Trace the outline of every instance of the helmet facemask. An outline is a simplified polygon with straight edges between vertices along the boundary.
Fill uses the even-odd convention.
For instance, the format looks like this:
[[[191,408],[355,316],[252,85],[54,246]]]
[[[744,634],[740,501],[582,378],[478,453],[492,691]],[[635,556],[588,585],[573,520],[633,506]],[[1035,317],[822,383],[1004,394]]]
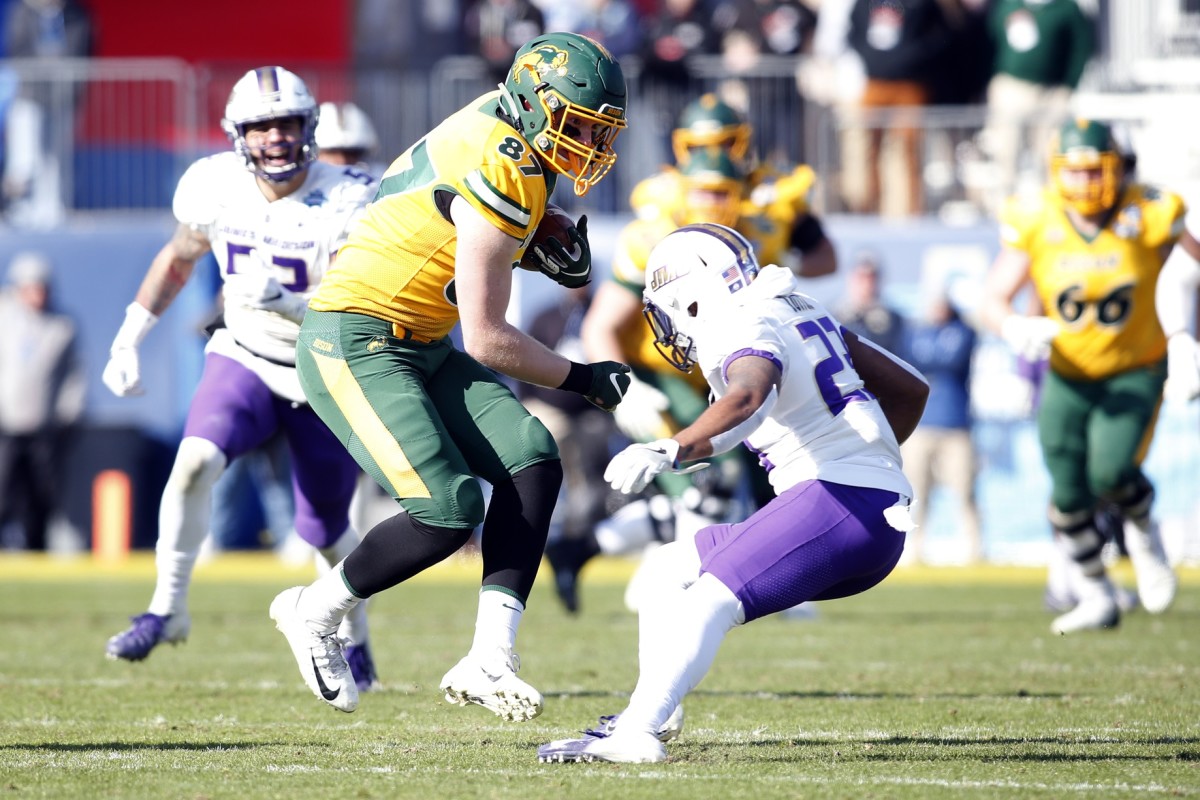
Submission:
[[[708,93],[692,102],[681,114],[677,127],[672,132],[672,146],[677,164],[683,164],[696,149],[715,147],[726,151],[736,163],[745,163],[748,155],[752,131],[750,126],[734,108],[718,98],[715,94]]]
[[[1108,126],[1087,120],[1075,120],[1064,125],[1056,137],[1050,160],[1050,171],[1057,191],[1067,205],[1082,215],[1094,215],[1102,213],[1113,207],[1117,201],[1124,177],[1124,159]]]
[[[571,103],[552,90],[537,94],[546,109],[547,127],[533,137],[532,143],[556,171],[572,179],[576,196],[585,196],[589,189],[605,176],[615,163],[617,156],[613,146],[619,132],[625,125],[624,119],[615,120],[611,115],[611,109],[602,108],[595,113],[581,106]],[[578,141],[583,131],[577,128],[580,123],[591,127],[591,146]]]

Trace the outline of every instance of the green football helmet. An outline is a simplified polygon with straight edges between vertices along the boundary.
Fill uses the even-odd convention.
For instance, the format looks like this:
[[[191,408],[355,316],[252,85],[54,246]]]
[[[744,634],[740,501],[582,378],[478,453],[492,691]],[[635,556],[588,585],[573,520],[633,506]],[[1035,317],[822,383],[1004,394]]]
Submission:
[[[687,160],[691,151],[703,147],[718,147],[728,151],[733,160],[740,163],[745,161],[749,150],[752,128],[738,111],[713,93],[706,93],[687,105],[681,113],[676,126],[672,133],[672,144],[676,161],[680,164]]]
[[[554,32],[535,37],[518,50],[506,80],[501,86],[502,104],[522,135],[553,170],[573,179],[575,195],[582,196],[610,170],[617,158],[613,145],[620,130],[626,127],[627,84],[620,65],[602,45],[583,35],[564,32]]]
[[[1124,160],[1110,126],[1082,118],[1065,123],[1055,137],[1050,160],[1050,170],[1056,189],[1065,202],[1081,214],[1092,215],[1107,211],[1116,203],[1124,176]]]
[[[731,157],[730,152],[715,146],[692,150],[690,157],[678,167],[683,189],[683,200],[677,219],[681,225],[711,223],[733,227],[740,216],[740,209],[746,186],[744,173]]]

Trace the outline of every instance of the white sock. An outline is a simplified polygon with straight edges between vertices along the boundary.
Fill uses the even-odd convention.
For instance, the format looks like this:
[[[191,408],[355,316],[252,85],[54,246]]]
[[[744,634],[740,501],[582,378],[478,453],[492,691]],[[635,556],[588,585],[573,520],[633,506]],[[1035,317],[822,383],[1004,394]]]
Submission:
[[[640,675],[628,706],[621,715],[620,728],[628,731],[640,731],[653,734],[659,730],[687,693],[697,686],[710,669],[725,635],[745,618],[741,603],[731,591],[712,575],[704,574],[672,602],[664,603],[672,619],[671,625],[661,629],[662,639],[648,654],[640,652]],[[653,660],[641,657],[650,654]]]
[[[360,541],[359,536],[351,526],[330,547],[317,549],[315,559],[318,577],[323,576],[340,563],[356,548]],[[365,600],[352,607],[338,627],[338,637],[348,644],[358,645],[367,642],[368,632],[366,612],[367,603]]]
[[[299,598],[297,609],[301,616],[312,630],[323,635],[337,630],[348,614],[357,606],[363,604],[363,599],[356,596],[351,592],[345,580],[342,566],[340,563],[304,589]]]
[[[685,590],[698,579],[700,571],[700,558],[693,542],[674,542],[662,546],[647,554],[639,565],[638,572],[642,585],[643,602],[639,610],[639,671],[647,671],[658,655],[658,650],[674,624],[674,609],[682,600]]]
[[[508,593],[498,590],[485,590],[480,592],[475,632],[470,652],[481,657],[490,655],[498,648],[512,649],[515,645],[516,636],[525,607],[523,603]]]
[[[211,509],[211,491],[226,465],[225,455],[212,442],[196,437],[187,437],[181,441],[174,464],[160,500],[158,538],[156,544],[156,585],[148,610],[157,615],[187,614],[187,597],[192,573],[200,548],[208,534]]]

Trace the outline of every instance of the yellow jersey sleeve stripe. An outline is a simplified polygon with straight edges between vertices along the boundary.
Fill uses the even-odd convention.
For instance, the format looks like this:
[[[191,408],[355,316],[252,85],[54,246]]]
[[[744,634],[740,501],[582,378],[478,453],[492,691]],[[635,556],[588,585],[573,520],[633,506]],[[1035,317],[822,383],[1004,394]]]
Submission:
[[[464,177],[464,185],[479,202],[491,210],[505,221],[522,229],[528,228],[531,220],[530,210],[520,205],[498,190],[476,169]]]
[[[393,435],[375,413],[344,360],[310,351],[325,385],[362,444],[400,498],[431,498],[429,490],[411,464]]]

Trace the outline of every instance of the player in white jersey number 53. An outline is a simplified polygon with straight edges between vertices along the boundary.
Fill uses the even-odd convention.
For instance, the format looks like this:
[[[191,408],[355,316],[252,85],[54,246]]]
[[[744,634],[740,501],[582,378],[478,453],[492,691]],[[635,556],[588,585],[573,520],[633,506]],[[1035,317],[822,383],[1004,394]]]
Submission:
[[[161,500],[156,558],[157,582],[147,613],[134,617],[131,627],[108,640],[107,655],[113,659],[142,660],[161,642],[182,642],[190,630],[187,596],[193,566],[209,526],[212,487],[228,464],[281,430],[291,449],[296,533],[318,550],[318,568],[330,569],[354,548],[359,538],[349,527],[348,511],[358,473],[356,462],[307,404],[295,373],[295,344],[307,304],[354,223],[377,189],[375,181],[359,169],[316,162],[317,104],[302,80],[285,68],[270,66],[248,71],[233,87],[222,123],[234,150],[198,160],[182,175],[174,195],[175,234],[155,257],[114,340],[103,380],[119,396],[142,393],[138,345],[188,281],[199,258],[212,251],[224,282],[224,323],[207,344],[204,370],[191,404],[176,459]],[[347,644],[345,655],[360,688],[370,688],[376,678],[367,645],[365,615],[351,615],[337,636],[314,643],[314,660]]]

